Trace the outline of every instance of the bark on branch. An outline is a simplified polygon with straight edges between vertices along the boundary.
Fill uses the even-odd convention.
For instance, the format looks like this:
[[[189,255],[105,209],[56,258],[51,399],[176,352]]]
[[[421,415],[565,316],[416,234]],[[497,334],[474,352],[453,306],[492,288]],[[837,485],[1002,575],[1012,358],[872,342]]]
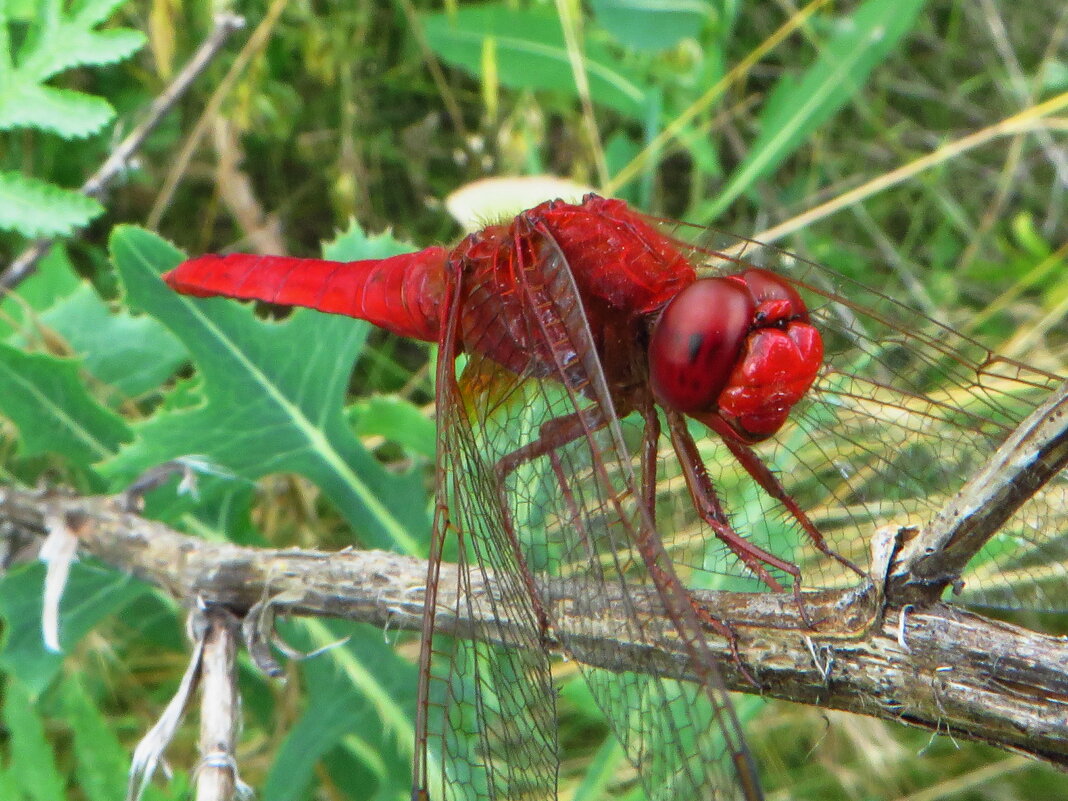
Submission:
[[[740,662],[761,684],[760,692],[767,696],[895,720],[959,737],[980,740],[1068,768],[1068,638],[1047,636],[937,603],[921,610],[889,604],[875,584],[847,592],[805,594],[805,603],[816,630],[806,628],[792,595],[699,592],[694,594],[717,619],[730,621],[737,631]],[[119,499],[0,488],[0,532],[40,537],[58,520],[78,537],[80,550],[153,584],[188,603],[197,598],[241,615],[267,610],[286,614],[331,616],[413,630],[420,626],[426,570],[424,561],[378,551],[321,552],[255,549],[197,540],[127,511]],[[603,607],[591,608],[580,581],[548,580],[544,586],[554,620],[580,620],[581,639],[569,636],[569,647],[579,660],[614,671],[650,671],[685,679],[690,675],[685,648],[667,638],[657,646],[620,639],[622,606],[608,599]],[[455,566],[443,565],[438,623],[444,633],[484,638],[488,630],[507,635],[500,625],[488,626],[492,575],[474,586],[471,606],[454,602]],[[709,635],[729,688],[744,692],[759,692],[743,676],[725,641]],[[638,591],[639,607],[654,620],[660,607],[654,593]],[[457,616],[456,609],[472,609],[470,617]]]

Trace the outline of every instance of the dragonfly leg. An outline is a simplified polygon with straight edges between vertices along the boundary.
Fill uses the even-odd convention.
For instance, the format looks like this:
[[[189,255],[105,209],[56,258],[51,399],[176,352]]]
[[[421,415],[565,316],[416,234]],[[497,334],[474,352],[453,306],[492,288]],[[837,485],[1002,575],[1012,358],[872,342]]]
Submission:
[[[650,522],[655,523],[656,480],[658,449],[661,427],[655,405],[648,403],[641,409],[644,425],[641,457],[642,477],[641,491],[643,504],[650,514]],[[754,686],[758,689],[762,687],[741,661],[736,632],[729,624],[715,617],[691,595],[687,593],[692,608],[699,621],[727,640],[735,663],[740,673]],[[655,566],[655,555],[650,554],[647,558]]]
[[[680,414],[668,411],[667,415],[672,444],[678,457],[696,510],[701,518],[712,528],[716,535],[742,562],[752,572],[772,590],[779,592],[785,590],[780,582],[771,575],[766,566],[774,567],[793,577],[795,593],[799,593],[801,577],[799,568],[750,542],[735,531],[729,522],[698,452],[696,445],[686,426],[685,418]]]
[[[586,552],[586,558],[592,561],[596,555],[593,548],[591,538],[582,517],[579,507],[565,473],[558,451],[554,449],[547,454],[560,491],[568,510],[571,524],[574,528]]]
[[[585,411],[554,418],[542,424],[537,439],[505,455],[498,460],[494,468],[504,521],[505,531],[516,559],[523,573],[523,580],[533,601],[543,635],[549,629],[549,619],[536,588],[533,575],[528,566],[512,521],[507,499],[506,478],[523,464],[533,461],[542,456],[548,457],[571,516],[573,524],[579,527],[583,541],[588,543],[578,506],[569,486],[557,451],[562,447],[586,434],[602,428],[606,424],[602,414]]]
[[[656,513],[656,479],[657,473],[659,440],[661,432],[660,420],[655,407],[652,403],[647,403],[641,411],[644,421],[641,455],[641,500],[649,514],[650,521],[655,525]]]
[[[592,408],[550,419],[541,425],[538,438],[501,457],[494,468],[498,478],[507,476],[522,464],[536,459],[562,447],[578,439],[584,435],[598,431],[608,423],[599,409]]]
[[[784,488],[766,464],[722,421],[714,420],[709,423],[737,460],[768,495],[782,503],[800,525],[814,545],[819,551],[832,558],[862,578],[866,578],[866,574],[850,560],[839,554],[829,547],[820,531]]]

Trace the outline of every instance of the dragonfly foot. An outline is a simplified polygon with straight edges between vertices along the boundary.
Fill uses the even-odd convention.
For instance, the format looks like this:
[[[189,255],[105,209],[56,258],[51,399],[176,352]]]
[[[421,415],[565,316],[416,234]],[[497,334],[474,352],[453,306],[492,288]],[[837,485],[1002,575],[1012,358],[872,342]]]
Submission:
[[[700,621],[727,640],[733,660],[740,674],[758,690],[763,691],[763,687],[742,661],[740,651],[738,647],[738,635],[734,628],[729,624],[715,617],[703,606],[694,601],[693,608]]]

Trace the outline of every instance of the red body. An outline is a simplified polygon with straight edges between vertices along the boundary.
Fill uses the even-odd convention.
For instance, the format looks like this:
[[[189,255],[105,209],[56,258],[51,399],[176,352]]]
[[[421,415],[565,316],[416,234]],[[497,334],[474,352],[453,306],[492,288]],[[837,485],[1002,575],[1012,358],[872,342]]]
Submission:
[[[445,318],[443,303],[449,270],[461,272],[457,337],[463,350],[484,355],[518,375],[559,377],[562,365],[579,357],[564,346],[549,353],[542,335],[532,335],[528,310],[554,298],[552,285],[531,283],[522,271],[549,258],[562,261],[573,282],[619,415],[637,407],[642,393],[652,391],[658,402],[711,424],[722,418],[743,440],[756,441],[775,432],[814,380],[822,361],[822,343],[797,292],[776,275],[752,267],[736,276],[699,280],[676,242],[622,202],[591,195],[580,205],[549,201],[522,214],[509,223],[488,226],[448,251],[438,246],[392,258],[345,263],[277,257],[207,256],[185,262],[164,278],[177,291],[198,296],[220,295],[308,307],[364,319],[400,335],[438,342]]]
[[[849,558],[863,558],[871,530],[940,511],[964,477],[980,471],[1007,434],[1061,379],[995,356],[977,343],[852,281],[847,293],[821,289],[847,280],[809,264],[791,272],[793,281],[743,263],[735,275],[699,279],[681,244],[621,202],[589,196],[580,204],[546,203],[468,237],[451,250],[438,247],[386,259],[346,263],[241,255],[192,259],[164,276],[175,290],[198,296],[220,295],[304,306],[365,319],[398,334],[441,343],[437,380],[438,496],[424,600],[413,798],[453,797],[455,776],[480,776],[491,798],[553,798],[558,773],[555,691],[547,645],[579,664],[602,623],[579,630],[585,615],[568,616],[567,608],[619,610],[620,641],[683,649],[694,685],[655,675],[593,672],[588,686],[648,793],[706,799],[733,778],[734,798],[762,799],[759,782],[708,639],[735,636],[688,587],[718,587],[723,577],[754,579],[773,591],[791,589],[807,626],[800,564],[820,587],[841,588],[849,577],[865,575]],[[440,562],[446,535],[460,540],[455,614],[477,584],[495,612],[483,631],[492,648],[458,638],[440,651],[433,647]],[[1035,533],[1063,531],[1063,490],[1028,514],[983,566],[1002,564],[1016,587],[1021,564],[1047,565],[1054,547]],[[816,313],[833,352],[822,376],[823,342],[794,286],[827,300]],[[703,422],[721,436],[714,450],[698,448],[684,414]],[[797,435],[748,446],[774,434],[806,393],[812,404],[797,411]],[[564,578],[575,591],[559,615],[545,578]],[[452,658],[450,669],[431,675],[431,658]],[[646,596],[655,605],[658,625],[647,626]],[[721,499],[716,480],[745,501]],[[463,351],[469,356],[459,378],[452,360]],[[443,754],[434,778],[427,752]],[[454,703],[467,704],[474,714],[451,714]],[[822,529],[809,518],[809,509],[820,509]],[[675,457],[664,458],[665,433]]]
[[[700,606],[674,571],[673,558],[655,529],[660,405],[695,512],[749,573],[773,590],[784,589],[773,571],[790,576],[799,605],[801,571],[733,530],[682,416],[687,414],[711,426],[758,485],[784,506],[821,552],[833,556],[816,528],[746,444],[772,435],[811,385],[821,366],[822,342],[796,292],[781,277],[753,267],[722,278],[699,279],[677,242],[623,202],[590,195],[580,204],[548,202],[466,238],[450,251],[435,247],[399,257],[347,263],[244,255],[192,259],[163,277],[177,291],[199,296],[218,295],[305,306],[364,319],[398,334],[438,342],[439,512],[430,551],[416,724],[415,798],[427,797],[432,639],[441,544],[447,530],[477,541],[478,564],[507,579],[494,602],[505,619],[532,620],[540,632],[517,642],[516,653],[496,652],[495,659],[513,663],[493,692],[510,714],[498,720],[479,697],[479,680],[470,700],[488,731],[483,743],[508,742],[517,769],[499,773],[482,766],[495,798],[552,797],[556,773],[551,717],[554,694],[544,648],[546,633],[565,622],[554,619],[527,556],[544,570],[590,579],[591,604],[600,589],[614,583],[625,594],[642,574],[659,599],[678,641],[686,643],[700,692],[709,704],[678,704],[660,723],[690,729],[692,741],[672,755],[683,772],[654,761],[643,781],[651,792],[670,780],[683,797],[706,797],[729,770],[739,794],[752,801],[762,798],[757,775],[705,636],[710,630],[732,639],[734,633]],[[619,695],[594,680],[590,691],[622,726],[629,727],[638,710],[627,703],[650,688],[633,676]],[[636,469],[618,420],[633,411],[645,421]],[[515,471],[523,464],[538,470],[558,490],[533,500]],[[514,512],[537,507],[550,522],[541,539],[515,526]],[[522,406],[526,387],[538,393],[541,379],[567,389],[562,402],[552,405],[560,393],[541,393],[547,409]],[[639,739],[621,740],[633,765],[644,764],[646,745]],[[463,351],[471,356],[459,381],[451,360]],[[654,698],[675,695],[657,680]],[[560,635],[559,647],[569,654],[569,636]],[[441,749],[448,754],[453,735],[445,735]]]

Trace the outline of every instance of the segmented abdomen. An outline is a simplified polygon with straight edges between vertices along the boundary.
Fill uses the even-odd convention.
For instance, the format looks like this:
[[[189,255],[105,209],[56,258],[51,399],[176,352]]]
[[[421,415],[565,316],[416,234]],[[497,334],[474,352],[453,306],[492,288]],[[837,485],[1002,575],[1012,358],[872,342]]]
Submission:
[[[443,247],[432,247],[419,252],[386,258],[349,262],[339,262],[287,257],[235,254],[226,256],[208,255],[186,261],[162,277],[170,286],[181,293],[201,297],[222,296],[313,308],[325,312],[345,315],[365,320],[399,335],[433,342],[437,342],[440,325],[440,310],[447,253]]]

